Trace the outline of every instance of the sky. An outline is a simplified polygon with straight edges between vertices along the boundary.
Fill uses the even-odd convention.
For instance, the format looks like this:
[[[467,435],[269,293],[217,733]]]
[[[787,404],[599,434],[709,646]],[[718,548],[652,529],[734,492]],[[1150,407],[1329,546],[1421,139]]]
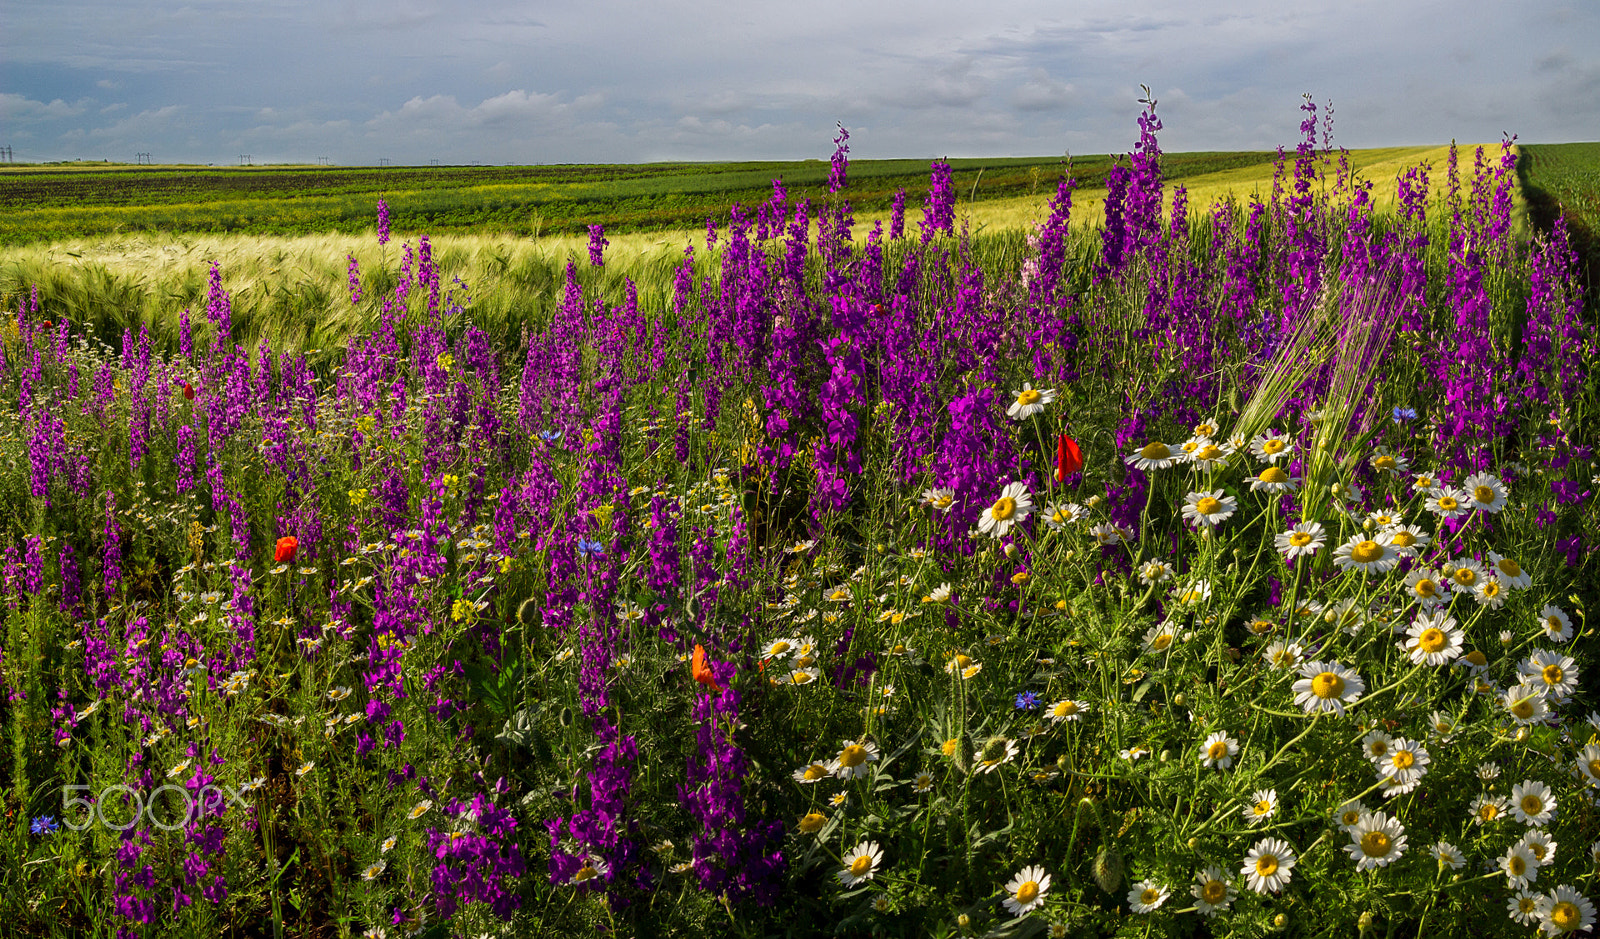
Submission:
[[[1292,0],[1177,2],[1173,0],[920,0],[910,3],[863,0],[592,0],[587,3],[481,0],[0,0],[0,143],[17,163],[80,159],[133,162],[144,152],[157,163],[318,163],[349,165],[456,163],[508,164],[828,158],[838,122],[848,129],[854,159],[1121,154],[1136,142],[1141,84],[1153,89],[1165,151],[1268,149],[1296,145],[1304,93],[1333,113],[1333,144],[1352,148],[1497,141],[1508,131],[1527,143],[1600,139],[1600,4],[1592,0]]]

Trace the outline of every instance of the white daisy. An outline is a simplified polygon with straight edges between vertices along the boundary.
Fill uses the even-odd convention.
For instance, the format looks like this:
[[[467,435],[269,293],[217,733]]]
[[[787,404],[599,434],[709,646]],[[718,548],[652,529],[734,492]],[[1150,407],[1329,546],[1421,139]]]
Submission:
[[[1287,842],[1274,838],[1266,838],[1256,843],[1246,855],[1240,872],[1247,878],[1247,884],[1252,891],[1262,894],[1279,892],[1291,879],[1293,868],[1297,859],[1294,850]]]
[[[848,888],[872,879],[882,859],[881,849],[877,843],[864,841],[843,857],[843,869],[837,873],[838,880]]]
[[[1509,714],[1518,725],[1527,725],[1541,720],[1548,712],[1543,684],[1524,683],[1515,686],[1504,693],[1502,701]]]
[[[1568,885],[1564,884],[1556,887],[1542,898],[1539,915],[1540,928],[1548,937],[1584,931],[1594,925],[1596,919],[1594,906],[1587,898]]]
[[[1297,488],[1298,480],[1290,477],[1284,470],[1274,465],[1269,465],[1260,471],[1256,476],[1246,477],[1246,481],[1250,482],[1251,491],[1265,491],[1271,493],[1294,492]]]
[[[1448,519],[1457,518],[1467,513],[1469,507],[1467,503],[1468,496],[1464,491],[1448,487],[1442,487],[1431,492],[1424,505],[1425,509],[1441,518]]]
[[[1189,492],[1181,513],[1190,525],[1197,528],[1203,526],[1211,530],[1234,513],[1237,507],[1234,497],[1224,495],[1224,490],[1219,489],[1207,492]]]
[[[875,743],[865,740],[853,741],[845,739],[843,748],[829,765],[834,775],[842,779],[851,779],[860,778],[870,775],[872,771],[871,763],[879,759],[878,747]]]
[[[1526,846],[1538,861],[1541,867],[1550,865],[1553,861],[1558,844],[1545,830],[1535,828],[1527,831],[1521,840],[1522,844]]]
[[[1507,494],[1503,483],[1492,474],[1480,473],[1467,477],[1463,482],[1463,489],[1467,497],[1466,501],[1470,507],[1484,512],[1499,513],[1507,504]]]
[[[1440,840],[1433,846],[1432,853],[1438,864],[1442,867],[1448,867],[1453,870],[1460,870],[1466,863],[1464,855],[1452,844]]]
[[[1353,569],[1369,573],[1380,573],[1396,567],[1399,562],[1399,555],[1388,543],[1388,535],[1380,534],[1369,536],[1363,534],[1354,536],[1335,550],[1334,563],[1343,570]]]
[[[1469,807],[1473,823],[1480,827],[1497,821],[1505,815],[1509,807],[1508,799],[1501,797],[1484,794],[1477,797]]]
[[[1158,441],[1152,441],[1144,446],[1133,455],[1125,458],[1125,462],[1139,470],[1147,472],[1156,469],[1163,469],[1171,467],[1177,461],[1172,448],[1165,443]]]
[[[1153,912],[1165,902],[1170,893],[1167,887],[1159,885],[1149,880],[1144,880],[1134,884],[1127,897],[1132,912],[1138,914]]]
[[[1046,712],[1046,716],[1053,722],[1057,723],[1064,722],[1079,721],[1089,709],[1089,703],[1070,699],[1063,699],[1050,705]]]
[[[1250,453],[1261,461],[1275,464],[1293,452],[1294,446],[1291,440],[1275,431],[1268,431],[1258,436],[1251,441],[1249,448]]]
[[[1489,567],[1497,579],[1509,589],[1520,590],[1531,588],[1532,577],[1514,559],[1502,556],[1495,552],[1489,551]]]
[[[1526,925],[1537,924],[1540,916],[1543,912],[1546,898],[1542,894],[1523,888],[1516,893],[1507,903],[1507,909],[1513,921]]]
[[[1018,392],[1014,401],[1007,411],[1007,415],[1015,420],[1022,420],[1043,412],[1046,406],[1054,402],[1056,395],[1055,389],[1033,389],[1030,383],[1025,383],[1024,389]]]
[[[1013,526],[1025,521],[1031,513],[1032,503],[1025,483],[1014,482],[1007,485],[1002,491],[1000,498],[983,513],[979,520],[978,529],[996,539],[1005,537]]]
[[[948,513],[955,503],[955,490],[950,488],[932,488],[923,492],[923,504],[943,513]]]
[[[1547,638],[1560,642],[1565,642],[1571,639],[1573,632],[1570,618],[1560,608],[1553,605],[1546,605],[1539,613],[1540,627]]]
[[[1208,736],[1201,746],[1200,757],[1202,765],[1208,768],[1226,769],[1230,768],[1239,751],[1239,744],[1224,731],[1218,731]]]
[[[1449,664],[1461,654],[1463,633],[1458,627],[1457,621],[1443,612],[1417,617],[1407,631],[1408,640],[1398,645],[1401,651],[1406,652],[1412,663],[1440,666]]]
[[[1517,666],[1521,683],[1544,687],[1547,694],[1559,700],[1573,693],[1577,687],[1578,670],[1573,659],[1556,651],[1540,649],[1535,651]]]
[[[1531,826],[1543,826],[1553,817],[1556,807],[1556,800],[1554,795],[1544,782],[1533,780],[1525,780],[1513,787],[1510,799],[1510,811],[1522,823]]]
[[[1356,826],[1363,815],[1367,814],[1365,807],[1357,800],[1352,800],[1343,804],[1334,814],[1333,820],[1342,830],[1347,832]]]
[[[1326,542],[1326,534],[1321,524],[1312,521],[1298,523],[1291,529],[1276,536],[1275,541],[1276,549],[1288,560],[1303,556],[1314,556]]]
[[[1300,672],[1301,678],[1292,685],[1295,703],[1301,705],[1308,714],[1315,713],[1334,712],[1343,717],[1345,704],[1355,703],[1364,692],[1366,686],[1358,674],[1335,661],[1311,661],[1302,666]]]
[[[1577,754],[1576,763],[1578,772],[1590,786],[1600,788],[1600,744],[1591,741]]]
[[[1236,895],[1236,891],[1220,867],[1211,866],[1196,874],[1196,884],[1191,887],[1191,894],[1194,898],[1196,910],[1209,917],[1213,917],[1228,908]]]
[[[1175,625],[1169,620],[1150,628],[1144,635],[1141,641],[1144,651],[1159,654],[1167,652],[1179,638]]]
[[[1254,790],[1251,795],[1249,803],[1242,809],[1242,814],[1246,821],[1252,825],[1260,824],[1272,818],[1276,813],[1278,806],[1278,798],[1274,789]]]
[[[1445,604],[1449,599],[1449,582],[1443,579],[1438,572],[1427,568],[1415,568],[1407,574],[1404,582],[1408,599],[1428,609]]]
[[[1364,815],[1354,828],[1348,832],[1353,842],[1344,849],[1357,863],[1358,870],[1367,870],[1386,866],[1403,855],[1407,841],[1403,826],[1384,812],[1380,811]]]
[[[1397,524],[1382,529],[1381,534],[1387,536],[1390,546],[1402,557],[1415,557],[1421,549],[1427,546],[1432,538],[1418,525]]]
[[[1305,649],[1297,642],[1287,642],[1280,639],[1271,643],[1263,653],[1263,657],[1272,668],[1287,669],[1296,669],[1304,659]]]
[[[1042,867],[1036,865],[1023,868],[1005,886],[1008,895],[1003,902],[1003,906],[1016,917],[1021,917],[1043,905],[1044,900],[1048,893],[1051,880]]]
[[[1524,844],[1518,843],[1508,848],[1506,853],[1500,860],[1498,865],[1508,878],[1509,886],[1515,889],[1525,888],[1531,883],[1537,880],[1538,861]]]

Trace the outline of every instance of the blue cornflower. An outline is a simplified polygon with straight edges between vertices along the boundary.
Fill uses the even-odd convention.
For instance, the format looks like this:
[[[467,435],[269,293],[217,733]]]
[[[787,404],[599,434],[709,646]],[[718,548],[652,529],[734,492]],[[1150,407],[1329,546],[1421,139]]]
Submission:
[[[51,816],[40,816],[32,819],[30,827],[31,832],[35,835],[51,834],[59,830],[60,824],[58,820]]]
[[[1040,705],[1040,699],[1033,691],[1024,691],[1017,694],[1015,701],[1015,708],[1025,710],[1032,710],[1037,709]]]
[[[602,544],[597,540],[591,540],[580,537],[578,540],[578,549],[581,555],[592,557],[603,555],[604,551]]]
[[[1397,423],[1417,419],[1417,414],[1416,409],[1400,407],[1396,406],[1392,411],[1393,420]]]
[[[550,443],[558,442],[562,436],[562,431],[558,430],[549,430],[539,432],[538,437],[543,441]]]

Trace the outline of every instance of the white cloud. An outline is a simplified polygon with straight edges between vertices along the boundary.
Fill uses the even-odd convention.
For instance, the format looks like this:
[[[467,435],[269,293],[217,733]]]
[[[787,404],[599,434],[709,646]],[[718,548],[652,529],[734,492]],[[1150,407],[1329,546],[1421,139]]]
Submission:
[[[91,99],[81,99],[71,104],[59,98],[46,103],[15,93],[0,93],[0,119],[20,124],[65,119],[82,115],[91,103]]]

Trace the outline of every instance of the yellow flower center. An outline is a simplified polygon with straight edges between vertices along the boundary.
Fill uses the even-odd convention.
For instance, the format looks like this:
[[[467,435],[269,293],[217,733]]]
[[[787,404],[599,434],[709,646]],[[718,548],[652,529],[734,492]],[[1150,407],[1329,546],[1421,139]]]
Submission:
[[[769,656],[776,657],[787,653],[793,646],[787,641],[780,641],[773,644],[768,650]]]
[[[868,753],[866,748],[858,744],[853,744],[848,746],[839,754],[838,761],[842,767],[853,768],[860,765],[866,761]]]
[[[1282,484],[1288,482],[1289,478],[1286,472],[1275,466],[1270,466],[1259,474],[1259,478],[1262,482],[1270,484]]]
[[[860,855],[851,862],[850,868],[850,872],[853,876],[860,877],[870,871],[873,865],[871,857],[867,855]]]
[[[1515,560],[1508,558],[1502,558],[1496,563],[1499,570],[1508,577],[1513,578],[1520,576],[1521,572],[1520,566]]]
[[[1341,824],[1348,826],[1354,825],[1359,822],[1361,813],[1357,810],[1350,810],[1343,813],[1341,817]]]
[[[1486,666],[1487,662],[1486,656],[1479,650],[1472,650],[1464,655],[1463,659],[1470,664],[1475,667],[1481,668]]]
[[[1364,854],[1369,857],[1382,857],[1387,855],[1391,848],[1391,840],[1385,832],[1379,831],[1369,831],[1362,835],[1360,846]]]
[[[1208,904],[1214,906],[1223,902],[1227,895],[1227,885],[1219,881],[1213,880],[1208,882],[1201,888],[1201,899]]]
[[[1274,455],[1283,451],[1286,445],[1284,441],[1276,438],[1271,438],[1264,441],[1261,446],[1262,452],[1269,455]]]
[[[1397,467],[1397,463],[1393,456],[1385,454],[1386,455],[1380,455],[1373,460],[1373,466],[1380,470],[1395,470]]]
[[[1257,874],[1262,877],[1270,877],[1279,869],[1279,862],[1275,855],[1269,854],[1264,854],[1259,856],[1256,862],[1255,867]]]
[[[1476,584],[1478,577],[1477,573],[1471,568],[1463,567],[1457,569],[1453,575],[1454,580],[1463,586],[1471,587]]]
[[[1213,444],[1207,444],[1195,453],[1194,459],[1198,461],[1210,461],[1218,459],[1224,455],[1221,448]]]
[[[1490,486],[1483,485],[1474,488],[1473,496],[1474,500],[1481,504],[1492,504],[1495,500],[1495,492]]]
[[[958,743],[958,738],[950,738],[941,745],[941,749],[944,756],[949,757],[953,756],[956,750]]]
[[[1171,456],[1171,452],[1166,444],[1158,441],[1148,444],[1139,451],[1139,456],[1144,459],[1149,460],[1160,460],[1167,459]]]
[[[1536,841],[1531,841],[1527,843],[1528,850],[1539,860],[1543,862],[1546,855],[1546,847],[1543,843]]]
[[[1387,755],[1388,751],[1388,743],[1384,740],[1380,738],[1373,741],[1369,747],[1369,751],[1372,756],[1379,757]]]
[[[1209,759],[1215,760],[1223,758],[1227,755],[1228,749],[1226,742],[1222,741],[1215,741],[1207,748],[1207,755]]]
[[[1564,670],[1557,664],[1552,664],[1544,667],[1541,673],[1543,680],[1550,685],[1558,685],[1564,680]]]
[[[1030,406],[1036,403],[1043,397],[1039,390],[1029,388],[1019,393],[1017,397],[1017,405]]]
[[[1575,930],[1581,921],[1580,909],[1573,903],[1563,900],[1552,907],[1548,915],[1551,922],[1564,932]]]
[[[1271,802],[1267,800],[1261,800],[1256,803],[1254,807],[1254,814],[1259,817],[1265,817],[1271,813],[1273,807]]]
[[[1028,904],[1034,901],[1038,896],[1040,892],[1039,883],[1029,880],[1018,887],[1015,896],[1016,901],[1020,904]]]
[[[1479,808],[1478,813],[1479,818],[1483,821],[1491,821],[1498,817],[1500,810],[1499,806],[1495,803],[1483,803]]]
[[[1596,779],[1600,779],[1600,759],[1594,759],[1589,761],[1588,765],[1588,769],[1590,776]]]
[[[1562,629],[1562,624],[1560,619],[1555,616],[1551,616],[1545,619],[1545,626],[1548,632],[1553,633],[1559,633]]]
[[[1352,561],[1363,564],[1375,562],[1381,559],[1385,553],[1383,547],[1375,541],[1368,539],[1358,543],[1351,548],[1350,555]]]
[[[1160,890],[1156,888],[1147,888],[1140,894],[1140,902],[1144,905],[1150,905],[1156,903],[1160,898]]]
[[[1328,671],[1319,674],[1312,679],[1311,686],[1312,693],[1318,698],[1329,699],[1340,697],[1344,691],[1345,682],[1338,674]]]
[[[1447,644],[1447,638],[1445,633],[1438,628],[1430,627],[1422,632],[1418,638],[1417,645],[1422,652],[1429,654],[1439,653]]]
[[[1537,898],[1531,897],[1521,897],[1518,901],[1519,912],[1525,915],[1532,915],[1537,909],[1538,903]]]
[[[1199,514],[1204,515],[1210,515],[1215,513],[1222,507],[1222,503],[1218,499],[1208,496],[1199,500],[1196,504],[1196,509]]]
[[[998,521],[1008,521],[1017,511],[1017,501],[1010,497],[1003,497],[995,502],[990,511],[991,517]]]
[[[1055,717],[1063,718],[1072,716],[1078,713],[1079,709],[1077,702],[1070,700],[1065,700],[1055,705],[1052,712]]]
[[[1437,595],[1438,591],[1438,586],[1435,581],[1425,578],[1418,581],[1413,588],[1414,592],[1420,597],[1425,598],[1431,598]]]
[[[1538,795],[1530,793],[1524,796],[1521,801],[1520,805],[1524,813],[1530,816],[1535,816],[1541,813],[1544,809],[1543,799]]]
[[[1416,761],[1415,755],[1410,751],[1404,750],[1400,750],[1395,752],[1391,758],[1391,763],[1395,768],[1403,770],[1412,767]]]
[[[825,822],[825,817],[821,813],[813,812],[803,817],[800,821],[799,828],[803,833],[810,834],[819,830]]]
[[[1517,855],[1513,855],[1508,859],[1507,868],[1509,874],[1514,877],[1522,877],[1526,872],[1526,863],[1524,859]]]
[[[1440,509],[1444,511],[1453,511],[1459,507],[1459,503],[1454,497],[1447,495],[1442,495],[1438,497],[1437,503]]]
[[[825,765],[818,763],[814,763],[806,767],[804,774],[805,781],[815,781],[824,778],[829,775]]]
[[[1296,531],[1290,534],[1289,543],[1294,547],[1303,547],[1309,544],[1313,541],[1313,536],[1310,532],[1300,531]]]
[[[1163,634],[1156,637],[1152,640],[1150,645],[1152,650],[1159,652],[1164,651],[1169,647],[1173,640],[1172,634]]]
[[[1401,529],[1391,533],[1391,542],[1394,546],[1405,548],[1414,546],[1416,542],[1416,536],[1411,532],[1405,529]]]
[[[592,866],[585,864],[574,876],[575,882],[582,883],[594,878],[598,875],[598,871]]]
[[[1532,697],[1519,699],[1510,706],[1510,711],[1516,718],[1525,720],[1530,718],[1536,710],[1532,702]]]

